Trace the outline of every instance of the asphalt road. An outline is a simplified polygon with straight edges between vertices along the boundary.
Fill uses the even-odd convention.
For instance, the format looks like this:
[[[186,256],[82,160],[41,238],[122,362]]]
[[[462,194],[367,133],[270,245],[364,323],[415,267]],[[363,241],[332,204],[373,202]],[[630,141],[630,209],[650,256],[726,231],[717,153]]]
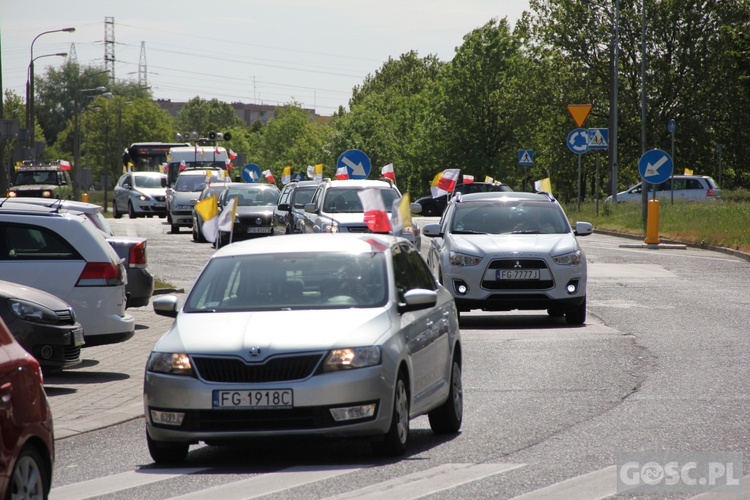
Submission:
[[[572,327],[541,312],[463,314],[465,417],[461,434],[451,439],[432,436],[426,417],[414,420],[410,454],[398,460],[380,460],[359,442],[273,442],[242,443],[232,448],[194,447],[185,466],[176,470],[154,469],[146,448],[142,419],[58,441],[58,454],[52,498],[78,498],[99,495],[105,498],[169,498],[192,494],[197,498],[220,495],[226,498],[349,498],[509,498],[525,494],[541,498],[602,498],[617,493],[617,464],[627,453],[678,452],[699,462],[711,451],[722,457],[750,450],[750,428],[745,420],[750,411],[750,341],[747,334],[750,266],[744,259],[706,250],[626,248],[633,241],[597,234],[580,239],[589,261],[588,321],[583,327]],[[155,275],[187,291],[213,249],[209,245],[192,243],[190,233],[169,235],[169,226],[158,219],[130,221],[126,218],[116,221],[115,232],[149,237],[149,267]],[[660,499],[674,490],[652,494]],[[674,497],[691,497],[696,490]]]

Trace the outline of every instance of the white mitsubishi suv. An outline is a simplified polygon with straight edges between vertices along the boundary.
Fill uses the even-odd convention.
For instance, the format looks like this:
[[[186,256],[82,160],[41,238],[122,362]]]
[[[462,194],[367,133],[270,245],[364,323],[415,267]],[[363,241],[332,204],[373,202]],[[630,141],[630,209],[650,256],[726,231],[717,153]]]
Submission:
[[[72,306],[83,329],[86,347],[121,342],[132,337],[134,333],[134,317],[125,313],[127,275],[121,258],[85,214],[78,212],[69,212],[59,207],[6,203],[0,199],[0,276],[5,280],[40,289],[58,297]]]
[[[439,223],[428,224],[423,227],[423,234],[431,238],[428,262],[437,279],[453,293],[459,312],[479,309],[487,311],[546,310],[551,316],[564,316],[568,324],[584,324],[586,317],[586,300],[587,266],[585,256],[575,237],[593,234],[593,226],[587,222],[578,222],[572,227],[559,203],[548,193],[498,192],[458,195],[450,202]]]

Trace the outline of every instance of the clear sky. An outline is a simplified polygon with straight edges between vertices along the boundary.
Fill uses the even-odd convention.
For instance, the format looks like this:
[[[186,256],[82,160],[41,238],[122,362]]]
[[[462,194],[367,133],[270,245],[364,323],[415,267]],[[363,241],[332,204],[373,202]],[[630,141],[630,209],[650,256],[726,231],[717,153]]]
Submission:
[[[115,78],[138,81],[139,67],[155,98],[184,102],[197,96],[221,101],[280,105],[295,101],[324,115],[331,115],[340,105],[347,106],[352,88],[379,69],[389,57],[396,59],[412,49],[422,57],[432,54],[448,62],[467,33],[495,18],[507,18],[512,27],[528,7],[528,0],[220,0],[215,2],[187,0],[122,0],[114,3],[98,0],[0,0],[0,34],[3,90],[11,90],[24,98],[33,38],[44,31],[75,27],[75,33],[50,33],[39,37],[34,44],[34,57],[74,50],[80,65],[104,65],[106,30],[105,18],[114,18],[108,32],[114,34]],[[35,60],[35,72],[38,76],[47,66],[60,66],[66,59],[52,56]]]

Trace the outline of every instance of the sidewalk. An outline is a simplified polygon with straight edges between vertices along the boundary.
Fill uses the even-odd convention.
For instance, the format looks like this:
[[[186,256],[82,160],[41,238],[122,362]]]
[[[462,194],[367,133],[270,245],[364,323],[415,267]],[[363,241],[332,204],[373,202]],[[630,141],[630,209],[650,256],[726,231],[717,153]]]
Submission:
[[[146,362],[155,343],[168,329],[174,319],[155,314],[150,304],[139,308],[130,308],[126,311],[135,318],[135,336],[123,343],[86,348],[82,350],[80,365],[45,377],[45,387],[52,409],[56,440],[113,425],[143,416],[143,380]],[[176,293],[180,300],[184,300],[184,294]]]

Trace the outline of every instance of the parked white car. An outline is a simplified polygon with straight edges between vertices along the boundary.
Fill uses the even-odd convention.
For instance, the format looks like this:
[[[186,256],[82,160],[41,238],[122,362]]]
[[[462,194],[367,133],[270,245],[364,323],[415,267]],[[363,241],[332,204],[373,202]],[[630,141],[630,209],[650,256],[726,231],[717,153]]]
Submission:
[[[134,335],[134,317],[125,313],[127,277],[123,261],[105,238],[102,232],[82,213],[59,211],[42,206],[13,204],[0,202],[0,275],[3,279],[43,290],[58,297],[72,306],[78,320],[84,328],[86,347],[125,341]]]
[[[691,175],[674,175],[673,180],[669,179],[662,183],[655,186],[648,184],[649,189],[648,200],[653,199],[653,192],[656,191],[656,197],[660,202],[671,201],[674,195],[674,201],[712,201],[721,197],[721,190],[715,180],[709,176]],[[642,202],[642,182],[628,189],[617,194],[617,202]],[[605,203],[612,203],[612,196],[605,198]]]

